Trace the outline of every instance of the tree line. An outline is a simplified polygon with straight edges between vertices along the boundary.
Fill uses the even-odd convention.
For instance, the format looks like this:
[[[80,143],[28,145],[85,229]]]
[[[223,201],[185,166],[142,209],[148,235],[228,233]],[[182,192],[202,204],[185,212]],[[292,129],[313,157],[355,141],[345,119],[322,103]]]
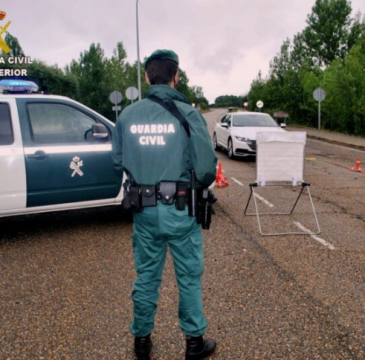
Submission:
[[[249,102],[249,110],[256,110],[256,102],[261,99],[264,103],[264,111],[272,114],[276,111],[283,110],[289,113],[291,121],[299,124],[318,127],[318,104],[313,97],[313,91],[320,86],[326,93],[326,98],[321,104],[322,113],[321,118],[321,125],[327,129],[357,135],[365,136],[365,24],[364,17],[359,13],[351,19],[352,6],[348,0],[316,0],[311,12],[307,17],[307,25],[302,32],[296,34],[292,40],[286,39],[283,43],[280,50],[270,63],[269,75],[264,79],[260,71],[252,82],[248,96]]]
[[[248,101],[248,96],[246,95],[242,96],[228,95],[223,95],[216,98],[214,104],[210,106],[215,107],[224,107],[222,108],[229,107],[237,107],[242,108],[244,103]]]
[[[39,91],[52,94],[67,96],[86,105],[111,120],[115,120],[115,113],[112,109],[113,104],[109,101],[109,94],[115,90],[122,92],[123,100],[119,105],[123,108],[132,102],[125,97],[126,88],[133,86],[137,88],[138,68],[137,61],[133,63],[127,62],[127,53],[122,42],[118,42],[110,58],[106,57],[104,51],[100,45],[94,43],[90,45],[89,49],[82,52],[77,60],[73,59],[63,70],[56,65],[50,66],[39,60],[33,60],[33,64],[13,65],[8,63],[7,58],[30,56],[24,54],[17,38],[8,33],[5,39],[11,50],[8,54],[2,52],[0,56],[5,59],[5,63],[0,65],[0,69],[27,69],[28,79],[34,81],[39,87]],[[208,101],[204,96],[202,86],[189,86],[189,78],[184,70],[180,69],[177,90],[184,94],[192,103],[199,104],[205,110],[208,106]],[[143,97],[148,87],[144,79],[144,61],[141,65],[141,91]]]

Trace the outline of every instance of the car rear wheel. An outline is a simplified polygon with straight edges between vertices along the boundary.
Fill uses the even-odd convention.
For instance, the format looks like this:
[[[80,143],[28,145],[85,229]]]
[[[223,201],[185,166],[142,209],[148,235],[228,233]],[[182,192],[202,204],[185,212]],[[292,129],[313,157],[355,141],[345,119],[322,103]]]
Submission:
[[[221,149],[222,148],[218,145],[216,133],[214,133],[213,136],[213,147],[215,151],[220,151]]]
[[[228,156],[230,159],[234,159],[234,154],[233,143],[231,138],[229,138],[228,143],[228,148],[227,146],[228,152]]]

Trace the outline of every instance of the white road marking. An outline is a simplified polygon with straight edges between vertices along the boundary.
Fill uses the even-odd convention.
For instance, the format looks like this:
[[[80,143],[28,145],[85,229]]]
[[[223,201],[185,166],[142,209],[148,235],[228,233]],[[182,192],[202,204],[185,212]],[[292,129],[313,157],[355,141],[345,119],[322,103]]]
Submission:
[[[239,185],[242,186],[243,186],[245,185],[233,177],[230,178]]]
[[[272,204],[267,200],[258,194],[256,193],[254,193],[255,197],[260,200],[264,203],[271,208],[275,206]]]
[[[324,246],[329,248],[331,250],[335,250],[335,248],[334,246],[323,239],[318,237],[319,236],[314,235],[310,235],[312,238],[320,243]],[[300,223],[298,222],[294,222],[295,225],[303,231],[310,233],[309,232],[311,231],[306,228]]]

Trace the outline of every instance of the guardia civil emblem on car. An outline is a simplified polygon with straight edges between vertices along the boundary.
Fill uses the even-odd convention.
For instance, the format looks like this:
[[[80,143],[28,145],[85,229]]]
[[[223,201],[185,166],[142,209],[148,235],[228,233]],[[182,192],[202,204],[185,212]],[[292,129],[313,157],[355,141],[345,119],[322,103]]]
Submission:
[[[85,174],[81,171],[80,167],[83,166],[83,162],[79,157],[75,156],[72,160],[70,164],[70,168],[75,171],[73,171],[72,175],[71,173],[71,177],[74,177],[77,173],[79,176],[83,176]]]

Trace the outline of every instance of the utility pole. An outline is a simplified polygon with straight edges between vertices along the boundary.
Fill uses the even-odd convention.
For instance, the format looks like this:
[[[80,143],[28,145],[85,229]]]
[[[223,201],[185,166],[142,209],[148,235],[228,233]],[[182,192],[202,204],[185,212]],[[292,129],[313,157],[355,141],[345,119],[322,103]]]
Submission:
[[[139,102],[141,99],[141,69],[140,60],[139,41],[139,31],[138,12],[138,4],[139,0],[136,0],[136,25],[137,43],[137,55],[138,73],[138,94]]]

